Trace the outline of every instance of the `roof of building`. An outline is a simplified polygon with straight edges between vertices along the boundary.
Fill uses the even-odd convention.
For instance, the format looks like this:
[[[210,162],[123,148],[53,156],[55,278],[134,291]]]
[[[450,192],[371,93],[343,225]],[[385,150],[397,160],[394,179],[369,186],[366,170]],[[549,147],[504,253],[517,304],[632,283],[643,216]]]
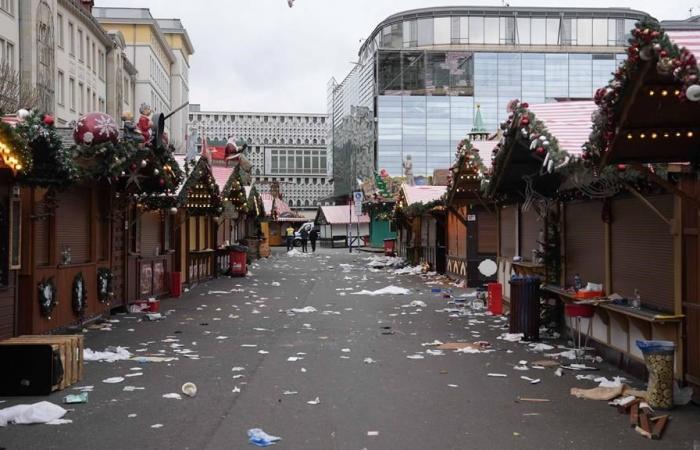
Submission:
[[[361,223],[370,223],[370,217],[366,214],[359,216],[356,215],[355,208],[347,205],[342,205],[340,206],[321,206],[319,209],[319,214],[322,214],[328,224],[334,225],[336,224]]]
[[[592,115],[598,108],[593,101],[571,101],[567,102],[550,103],[530,105],[529,110],[534,113],[537,119],[542,121],[551,134],[557,139],[560,149],[564,150],[570,154],[577,155],[581,154],[583,145],[588,141],[592,128]]]
[[[189,53],[191,55],[195,53],[194,47],[187,31],[183,25],[180,19],[176,18],[170,19],[156,19],[159,26],[164,33],[173,34],[179,34],[183,36]]]
[[[686,19],[676,20],[664,20],[660,22],[662,28],[668,31],[673,30],[696,30],[700,29],[700,15],[696,15]]]
[[[421,203],[425,204],[439,200],[444,195],[447,190],[447,186],[411,186],[403,183],[401,189],[406,200],[407,205],[411,205],[417,203]]]
[[[211,168],[212,174],[216,183],[219,188],[220,192],[223,192],[224,187],[230,178],[234,171],[234,167],[218,166],[212,166]]]
[[[290,214],[293,215],[295,214],[288,204],[282,200],[278,198],[273,197],[270,193],[264,192],[260,194],[260,195],[263,202],[265,213],[270,216],[274,206],[276,210],[279,217]]]
[[[82,5],[74,0],[61,0],[60,2],[63,7],[70,9],[73,14],[81,18],[83,21],[102,42],[106,46],[112,45],[112,41],[97,19]]]
[[[93,10],[93,16],[102,24],[106,23],[125,24],[132,24],[137,23],[149,25],[152,27],[158,40],[165,50],[167,56],[171,63],[176,62],[175,56],[167,41],[157,20],[151,14],[148,8],[103,7],[102,7],[95,7]]]
[[[671,30],[667,32],[670,39],[680,47],[685,47],[698,58],[700,57],[700,24],[696,30]]]
[[[484,165],[488,168],[492,166],[493,150],[499,142],[498,140],[474,140],[470,142],[472,145],[478,152]]]
[[[388,17],[377,25],[364,42],[360,49],[359,54],[373,41],[375,35],[381,31],[385,26],[409,20],[438,17],[465,16],[485,16],[496,17],[507,16],[530,17],[581,17],[585,18],[600,17],[628,18],[638,20],[649,16],[647,12],[625,8],[614,7],[608,8],[574,8],[552,7],[522,7],[500,6],[447,6],[443,7],[434,7],[415,9],[399,12]]]

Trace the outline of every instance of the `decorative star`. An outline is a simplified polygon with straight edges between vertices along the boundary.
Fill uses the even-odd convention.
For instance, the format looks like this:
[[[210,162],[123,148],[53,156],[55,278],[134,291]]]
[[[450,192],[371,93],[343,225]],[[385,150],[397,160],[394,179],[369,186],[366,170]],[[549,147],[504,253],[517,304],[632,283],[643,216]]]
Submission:
[[[139,190],[141,190],[141,185],[140,187],[139,179],[142,179],[146,177],[140,174],[138,168],[137,170],[131,171],[130,172],[129,178],[127,180],[127,187],[131,185],[132,183],[136,185]]]

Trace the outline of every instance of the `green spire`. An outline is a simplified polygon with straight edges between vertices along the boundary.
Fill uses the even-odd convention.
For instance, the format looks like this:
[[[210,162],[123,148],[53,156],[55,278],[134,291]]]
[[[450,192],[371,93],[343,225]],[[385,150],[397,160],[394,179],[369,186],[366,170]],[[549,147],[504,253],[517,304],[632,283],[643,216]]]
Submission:
[[[476,111],[473,122],[473,126],[471,132],[471,133],[476,134],[485,133],[487,132],[484,125],[483,120],[480,109],[480,104],[476,104]]]

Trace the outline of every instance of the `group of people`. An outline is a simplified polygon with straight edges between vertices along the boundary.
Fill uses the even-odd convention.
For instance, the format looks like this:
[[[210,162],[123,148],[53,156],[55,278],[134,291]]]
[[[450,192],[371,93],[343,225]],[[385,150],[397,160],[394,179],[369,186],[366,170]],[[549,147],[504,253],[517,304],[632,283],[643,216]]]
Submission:
[[[310,240],[312,252],[316,252],[316,245],[318,238],[319,234],[317,229],[313,228],[309,231],[308,227],[302,227],[300,232],[301,244],[302,252],[308,252],[308,244]],[[295,234],[295,230],[290,224],[286,231],[286,236],[287,252],[294,248]]]

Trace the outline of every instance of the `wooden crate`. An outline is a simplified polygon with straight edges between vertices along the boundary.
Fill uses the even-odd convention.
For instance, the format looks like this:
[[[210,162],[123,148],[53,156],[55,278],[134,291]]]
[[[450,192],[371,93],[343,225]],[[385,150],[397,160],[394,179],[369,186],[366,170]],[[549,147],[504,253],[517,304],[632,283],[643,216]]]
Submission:
[[[31,343],[27,342],[19,343],[13,343],[5,341],[0,341],[0,358],[10,358],[11,365],[0,373],[0,396],[30,395],[34,396],[41,395],[47,395],[62,388],[64,381],[63,376],[55,385],[53,382],[56,375],[54,362],[55,356],[59,357],[62,365],[64,358],[59,344]],[[7,365],[8,361],[3,359],[3,363]]]
[[[63,389],[82,380],[83,372],[83,359],[84,337],[81,335],[24,335],[0,342],[0,344],[10,345],[33,344],[48,344],[57,346],[60,353],[61,361],[63,365],[64,373],[63,379],[59,385],[59,389]]]

